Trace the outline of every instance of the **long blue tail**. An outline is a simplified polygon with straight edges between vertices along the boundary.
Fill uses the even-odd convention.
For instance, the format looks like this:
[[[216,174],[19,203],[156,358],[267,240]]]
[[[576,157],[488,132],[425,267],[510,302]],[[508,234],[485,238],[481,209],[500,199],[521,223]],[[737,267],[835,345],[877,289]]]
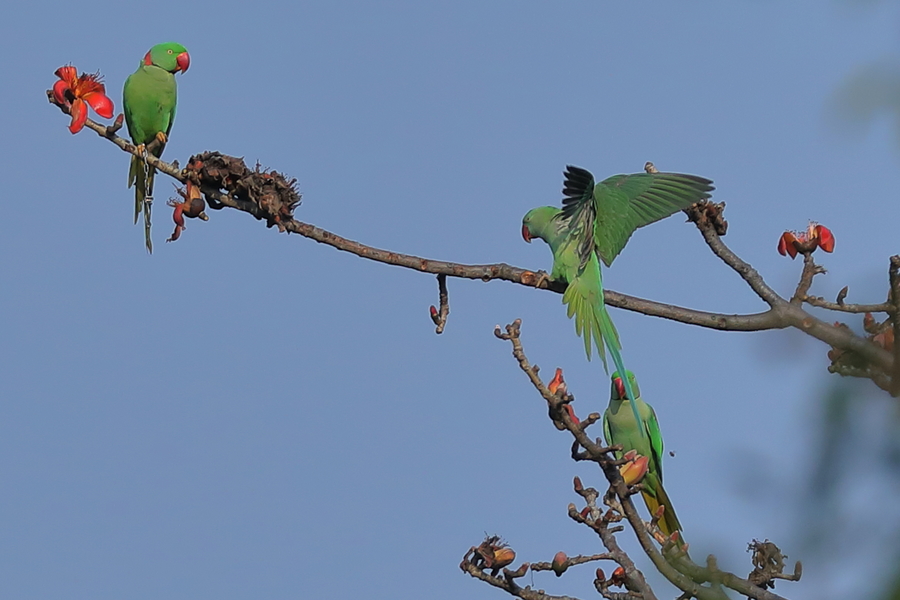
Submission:
[[[621,346],[617,332],[604,303],[601,308],[598,320],[599,322],[599,329],[602,334],[602,341],[608,350],[613,362],[624,385],[627,397],[630,403],[636,423],[643,437],[647,436],[645,429],[641,424],[641,420],[639,414],[636,400],[637,396],[632,388],[630,379],[627,374],[621,354]],[[604,360],[604,366],[608,374],[608,369]],[[601,340],[595,340],[596,343],[601,343]]]
[[[605,306],[602,282],[602,276],[596,255],[594,255],[581,271],[571,280],[563,295],[563,302],[567,307],[567,313],[570,318],[574,317],[576,333],[583,338],[587,359],[591,359],[591,348],[595,345],[603,363],[605,372],[609,373],[606,357],[607,348],[614,364],[624,382],[628,399],[630,400],[636,423],[641,422],[635,400],[636,396],[629,381],[621,354],[621,345],[618,333]],[[643,427],[639,427],[643,436],[648,436]]]

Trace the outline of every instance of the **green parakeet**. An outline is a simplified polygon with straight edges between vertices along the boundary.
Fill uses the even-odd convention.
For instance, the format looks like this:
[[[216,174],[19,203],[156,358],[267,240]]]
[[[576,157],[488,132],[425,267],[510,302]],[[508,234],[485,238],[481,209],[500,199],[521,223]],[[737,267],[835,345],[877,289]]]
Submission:
[[[663,477],[662,473],[663,441],[655,412],[652,407],[641,399],[639,388],[633,373],[626,371],[627,377],[624,382],[617,371],[612,376],[611,394],[608,407],[604,414],[603,421],[604,436],[608,445],[620,444],[624,450],[615,454],[620,460],[626,452],[633,450],[649,459],[647,473],[642,481],[643,486],[642,495],[652,516],[661,504],[665,506],[664,513],[658,524],[661,531],[667,536],[682,529],[671,503],[662,485]],[[629,383],[637,397],[633,402],[626,397],[625,381]],[[632,408],[636,407],[639,416],[636,421]]]
[[[140,147],[149,145],[156,140],[151,153],[157,157],[161,156],[175,117],[177,100],[175,72],[186,72],[190,64],[189,54],[182,45],[175,43],[163,43],[152,47],[142,60],[137,70],[126,79],[123,92],[124,113],[128,131],[133,143]],[[152,243],[150,235],[151,204],[145,200],[152,195],[155,169],[136,157],[132,157],[128,181],[129,188],[135,184],[135,224],[139,215],[143,212],[145,228],[145,243],[148,251],[152,253]]]
[[[548,206],[531,209],[523,219],[522,235],[526,242],[537,236],[549,244],[554,258],[551,279],[565,281],[569,284],[563,296],[569,318],[574,316],[576,333],[583,338],[587,357],[591,358],[592,339],[607,371],[606,354],[607,348],[617,370],[625,373],[619,336],[605,306],[599,260],[609,266],[621,251],[634,231],[709,197],[713,187],[710,180],[698,176],[669,173],[648,173],[613,176],[595,185],[593,176],[586,170],[569,165],[565,171],[563,209]],[[629,399],[634,397],[627,379],[625,384]]]

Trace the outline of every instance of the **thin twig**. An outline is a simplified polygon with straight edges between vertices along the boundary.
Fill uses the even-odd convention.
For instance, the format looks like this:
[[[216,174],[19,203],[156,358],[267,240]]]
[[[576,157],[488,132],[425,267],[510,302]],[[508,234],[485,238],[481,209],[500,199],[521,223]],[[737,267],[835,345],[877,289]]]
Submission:
[[[448,293],[445,274],[439,274],[437,278],[439,290],[439,309],[434,306],[430,306],[430,314],[432,319],[436,326],[435,333],[440,335],[445,327],[449,313],[449,304]]]
[[[803,254],[804,260],[804,264],[796,290],[790,301],[793,304],[799,305],[804,301],[811,286],[815,275],[822,274],[826,272],[824,268],[816,264],[812,256],[811,252]]]
[[[832,302],[828,301],[821,297],[815,296],[805,296],[803,301],[809,305],[838,312],[855,313],[859,314],[868,312],[871,313],[886,313],[890,312],[892,306],[888,303],[872,304],[851,304]]]
[[[561,566],[564,570],[570,567],[590,562],[604,560],[614,560],[613,555],[607,552],[607,553],[596,554],[587,556],[579,555],[572,557],[566,557]],[[561,567],[555,566],[553,562],[533,562],[530,565],[532,571],[552,571]]]
[[[894,255],[890,257],[889,277],[890,291],[891,289],[890,300],[892,308],[889,314],[893,330],[893,347],[894,363],[891,372],[891,387],[890,392],[893,397],[900,397],[900,256]]]

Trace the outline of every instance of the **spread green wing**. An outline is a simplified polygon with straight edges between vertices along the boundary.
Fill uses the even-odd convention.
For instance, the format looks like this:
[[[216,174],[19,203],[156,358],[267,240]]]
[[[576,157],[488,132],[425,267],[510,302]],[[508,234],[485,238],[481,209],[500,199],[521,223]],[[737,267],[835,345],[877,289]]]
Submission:
[[[712,181],[698,176],[674,173],[643,173],[628,175],[618,175],[608,178],[596,185],[593,191],[593,200],[595,216],[593,234],[595,248],[605,264],[609,266],[622,250],[630,237],[636,229],[658,221],[709,197],[713,188]]]
[[[613,176],[595,185],[593,176],[587,170],[568,165],[564,174],[563,218],[568,220],[567,236],[573,236],[578,243],[582,266],[587,262],[591,251],[596,250],[606,266],[610,266],[636,229],[655,222],[710,196],[713,189],[712,181],[698,176],[674,173],[645,173]]]

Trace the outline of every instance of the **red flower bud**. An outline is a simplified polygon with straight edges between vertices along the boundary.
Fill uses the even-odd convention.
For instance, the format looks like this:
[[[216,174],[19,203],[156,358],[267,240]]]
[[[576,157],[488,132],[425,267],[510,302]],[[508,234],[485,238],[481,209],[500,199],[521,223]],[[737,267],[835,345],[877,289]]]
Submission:
[[[873,333],[877,332],[878,328],[874,316],[869,312],[864,313],[863,326],[865,331],[869,333]]]
[[[568,558],[565,552],[560,551],[556,553],[550,566],[558,578],[567,570],[568,566]]]

